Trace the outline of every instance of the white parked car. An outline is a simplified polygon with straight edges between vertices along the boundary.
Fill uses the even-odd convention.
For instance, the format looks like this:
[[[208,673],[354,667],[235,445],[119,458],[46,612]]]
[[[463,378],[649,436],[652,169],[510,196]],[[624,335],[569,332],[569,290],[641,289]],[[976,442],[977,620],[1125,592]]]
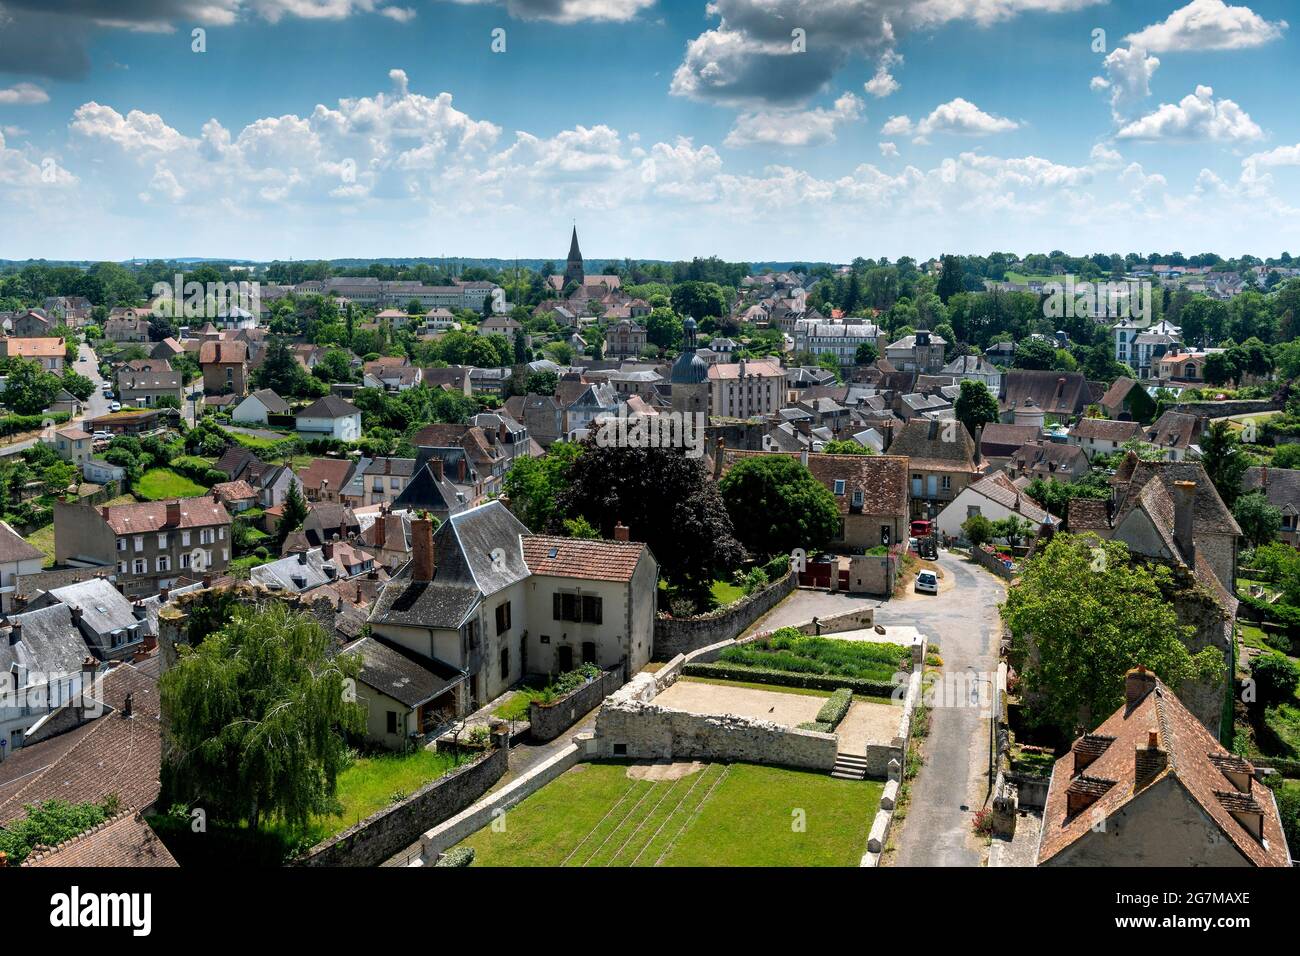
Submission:
[[[121,410],[122,406],[119,401],[113,401],[110,405],[110,412],[117,412]]]
[[[111,441],[113,437],[113,433],[106,430],[99,430],[94,432],[92,437],[93,441]]]
[[[924,570],[918,573],[915,583],[915,591],[918,593],[926,593],[938,595],[938,582],[936,574],[932,571]]]

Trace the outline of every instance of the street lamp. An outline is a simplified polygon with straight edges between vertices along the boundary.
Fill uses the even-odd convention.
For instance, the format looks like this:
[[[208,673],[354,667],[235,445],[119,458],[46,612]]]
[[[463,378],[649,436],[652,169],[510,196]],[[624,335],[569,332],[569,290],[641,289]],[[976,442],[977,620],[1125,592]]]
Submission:
[[[989,752],[988,775],[988,789],[985,796],[990,795],[994,781],[996,714],[996,700],[994,706],[990,709],[989,718]],[[996,696],[996,690],[994,682],[991,678],[980,676],[973,666],[968,666],[968,670],[974,672],[972,676],[976,682],[984,682],[990,684],[991,696]]]

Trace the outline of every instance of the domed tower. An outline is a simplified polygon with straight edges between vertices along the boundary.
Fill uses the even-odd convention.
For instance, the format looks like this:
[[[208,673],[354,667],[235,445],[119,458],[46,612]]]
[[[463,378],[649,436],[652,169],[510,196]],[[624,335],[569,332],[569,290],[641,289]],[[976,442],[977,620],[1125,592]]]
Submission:
[[[670,375],[672,406],[674,412],[709,414],[709,400],[708,363],[697,355],[696,321],[688,316],[683,323],[684,340],[682,353],[673,364]]]

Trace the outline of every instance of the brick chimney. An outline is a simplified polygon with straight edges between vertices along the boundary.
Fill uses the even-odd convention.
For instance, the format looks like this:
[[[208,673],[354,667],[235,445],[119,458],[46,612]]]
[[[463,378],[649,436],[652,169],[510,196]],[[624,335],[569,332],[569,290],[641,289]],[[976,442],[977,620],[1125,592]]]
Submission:
[[[125,698],[122,713],[123,717],[128,718],[133,716],[133,693],[128,693]]]
[[[1194,567],[1195,552],[1194,537],[1194,513],[1197,485],[1195,481],[1174,481],[1174,535],[1175,541],[1189,567]]]
[[[614,527],[613,535],[615,541],[626,542],[630,541],[630,529],[619,520]]]
[[[386,514],[381,513],[377,518],[374,524],[373,541],[374,547],[381,550],[385,548],[387,518]]]
[[[328,561],[333,559],[334,555],[334,541],[327,541],[322,544],[322,556],[324,560]]]
[[[170,526],[176,526],[180,525],[182,512],[180,501],[173,501],[166,504],[166,524]]]
[[[432,581],[436,568],[436,555],[432,521],[427,517],[420,517],[411,521],[412,537],[412,581],[427,583]]]
[[[444,461],[439,457],[436,456],[430,459],[429,464],[433,471],[435,478],[439,481],[444,480]]]
[[[463,484],[466,480],[467,474],[467,462],[465,457],[460,457],[457,461],[457,481]]]
[[[1125,694],[1126,708],[1130,711],[1136,707],[1156,685],[1156,675],[1142,665],[1138,666],[1127,671],[1125,677]]]
[[[1140,788],[1144,786],[1165,769],[1168,763],[1168,753],[1160,747],[1158,731],[1152,727],[1149,731],[1145,748],[1140,745],[1135,748],[1135,788]]]

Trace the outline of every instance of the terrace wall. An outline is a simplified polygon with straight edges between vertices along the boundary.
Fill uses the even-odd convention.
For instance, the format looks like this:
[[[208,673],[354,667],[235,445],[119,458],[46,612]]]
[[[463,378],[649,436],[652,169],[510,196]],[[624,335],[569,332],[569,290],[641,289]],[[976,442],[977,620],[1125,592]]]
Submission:
[[[663,660],[736,637],[796,588],[797,576],[788,572],[783,578],[726,607],[710,613],[687,618],[658,617],[655,622],[652,660]]]
[[[447,820],[475,802],[507,772],[509,748],[497,746],[491,749],[475,760],[428,784],[406,799],[383,809],[350,828],[320,843],[295,861],[295,865],[313,867],[356,866],[376,866],[416,842],[431,825]]]
[[[582,716],[598,706],[602,700],[624,684],[624,669],[621,665],[603,672],[601,676],[550,704],[531,703],[529,710],[530,733],[534,741],[544,742],[558,738]]]

